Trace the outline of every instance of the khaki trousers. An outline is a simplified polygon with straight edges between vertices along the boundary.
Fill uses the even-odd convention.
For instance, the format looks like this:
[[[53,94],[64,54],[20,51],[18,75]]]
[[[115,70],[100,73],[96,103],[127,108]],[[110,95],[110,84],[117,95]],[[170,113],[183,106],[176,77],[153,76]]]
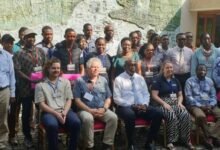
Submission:
[[[10,92],[9,88],[7,88],[1,91],[0,92],[0,146],[5,144],[7,142],[8,138],[8,132],[9,132],[8,128],[7,119],[8,111],[10,96]]]
[[[90,148],[94,146],[94,117],[88,112],[84,111],[80,111],[78,112],[79,118],[80,118],[82,123],[81,136],[84,139],[82,139],[86,145],[87,148]],[[107,110],[102,118],[98,118],[102,121],[106,123],[105,130],[104,129],[103,143],[110,145],[113,145],[114,143],[115,131],[116,133],[117,128],[117,124],[118,120],[117,115],[113,112],[109,110]]]
[[[207,123],[206,120],[206,115],[204,111],[198,107],[191,107],[190,110],[193,116],[195,117],[197,125],[201,127],[205,136],[205,138],[214,137],[218,139],[220,139],[220,108],[217,107],[217,106],[212,109],[212,112],[214,116],[215,116],[217,120],[215,126],[211,128],[209,128]]]

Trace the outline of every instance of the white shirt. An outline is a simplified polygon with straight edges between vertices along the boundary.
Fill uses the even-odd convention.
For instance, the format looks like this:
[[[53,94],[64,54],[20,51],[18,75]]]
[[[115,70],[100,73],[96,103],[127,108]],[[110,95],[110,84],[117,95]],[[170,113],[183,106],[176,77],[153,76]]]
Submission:
[[[179,47],[177,46],[173,48],[168,50],[166,54],[169,60],[172,62],[173,66],[174,74],[183,74],[188,73],[190,72],[191,60],[193,53],[192,49],[189,48],[184,46],[182,49]]]
[[[149,103],[150,93],[149,95],[148,89],[146,83],[144,79],[141,75],[134,73],[133,78],[135,85],[135,93],[132,86],[131,76],[129,75],[125,72],[123,72],[117,77],[116,78],[114,82],[114,88],[113,95],[114,101],[117,105],[122,106],[130,106],[133,104],[144,104],[148,105]],[[137,99],[134,98],[137,97]]]
[[[117,55],[117,52],[119,48],[119,41],[117,41],[113,39],[113,40],[110,41],[106,43],[106,53],[112,57],[113,56]]]

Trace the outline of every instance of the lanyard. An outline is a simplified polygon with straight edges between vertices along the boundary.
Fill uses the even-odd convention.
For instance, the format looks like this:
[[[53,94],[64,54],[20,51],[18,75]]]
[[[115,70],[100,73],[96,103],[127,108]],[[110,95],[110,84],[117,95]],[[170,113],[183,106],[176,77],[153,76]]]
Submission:
[[[101,60],[103,67],[106,67],[107,65],[107,60],[106,55],[100,55],[97,57]]]
[[[169,90],[170,88],[171,93],[174,93],[174,90],[172,84],[172,78],[169,82],[168,80],[167,82],[169,86]]]
[[[32,59],[32,63],[36,65],[37,67],[38,65],[38,49],[35,49],[36,53],[36,59],[33,55],[32,52],[27,52],[28,56]]]
[[[54,93],[56,93],[56,92],[58,88],[58,80],[57,78],[55,85],[54,87],[53,84],[49,81],[48,80],[48,85],[52,88]]]
[[[68,54],[69,64],[72,64],[72,59],[73,55],[72,52],[72,48],[69,48],[68,50]]]

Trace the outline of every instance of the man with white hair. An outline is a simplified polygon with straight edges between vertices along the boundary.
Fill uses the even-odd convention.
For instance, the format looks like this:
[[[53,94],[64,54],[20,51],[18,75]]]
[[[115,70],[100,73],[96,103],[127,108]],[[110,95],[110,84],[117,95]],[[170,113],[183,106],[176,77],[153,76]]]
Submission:
[[[73,91],[77,107],[78,107],[78,114],[82,122],[82,134],[83,140],[84,140],[87,147],[87,149],[92,150],[94,149],[94,134],[93,130],[94,122],[95,119],[105,122],[105,129],[103,139],[103,150],[110,150],[112,149],[112,145],[114,145],[114,140],[115,134],[117,127],[117,119],[118,121],[116,114],[110,110],[109,109],[109,108],[111,104],[111,97],[112,95],[109,88],[107,80],[103,77],[99,75],[101,66],[102,68],[101,61],[97,58],[92,58],[87,62],[86,67],[86,75],[80,78],[76,81],[75,86]]]

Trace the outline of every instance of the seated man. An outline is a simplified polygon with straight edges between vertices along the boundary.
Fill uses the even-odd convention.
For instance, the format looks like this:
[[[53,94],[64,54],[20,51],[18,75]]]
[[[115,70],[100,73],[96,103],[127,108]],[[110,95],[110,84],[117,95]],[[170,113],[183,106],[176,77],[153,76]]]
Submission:
[[[106,123],[105,128],[103,140],[103,146],[102,150],[111,150],[114,143],[115,131],[116,133],[117,125],[117,115],[109,109],[109,108],[111,104],[111,94],[110,89],[109,89],[107,80],[103,77],[99,75],[100,70],[102,62],[97,58],[92,58],[90,59],[89,59],[86,65],[86,75],[78,79],[75,83],[74,91],[74,95],[76,100],[76,104],[78,108],[79,109],[78,114],[82,122],[82,136],[88,150],[89,149],[94,149],[94,134],[93,129],[94,123],[94,119],[97,119],[102,121]]]
[[[67,130],[70,136],[69,146],[68,150],[77,150],[77,141],[79,136],[80,126],[80,120],[77,115],[77,114],[73,112],[70,108],[72,103],[73,95],[72,95],[70,82],[66,79],[60,77],[61,73],[60,69],[61,65],[60,60],[56,59],[57,58],[53,58],[47,62],[45,66],[43,71],[45,78],[44,82],[36,84],[35,95],[35,103],[39,104],[41,111],[42,111],[41,120],[46,129],[48,140],[48,146],[49,150],[58,150],[58,131],[59,127],[65,127]]]
[[[135,120],[138,116],[148,121],[151,121],[151,126],[149,130],[145,147],[146,150],[150,150],[155,149],[154,145],[152,144],[153,140],[155,140],[160,127],[161,121],[163,117],[162,112],[151,106],[149,106],[149,99],[150,97],[146,83],[143,77],[136,73],[135,72],[136,61],[128,60],[125,63],[125,72],[121,73],[118,77],[116,77],[114,84],[114,91],[113,95],[115,103],[118,105],[116,111],[119,117],[124,120],[128,142],[129,150],[135,150],[134,141],[135,143],[135,137],[134,133],[135,127]]]
[[[217,102],[216,97],[216,93],[212,79],[206,77],[207,69],[205,65],[201,64],[198,64],[196,68],[196,76],[194,76],[188,79],[185,86],[186,104],[193,116],[195,117],[197,125],[202,128],[205,138],[205,143],[204,143],[207,149],[213,149],[213,144],[216,146],[220,146],[220,142],[219,140],[220,134],[219,130],[220,120],[220,109],[216,106]],[[206,117],[207,114],[214,114],[217,120],[216,126],[213,128],[213,132],[210,130],[208,128]]]

